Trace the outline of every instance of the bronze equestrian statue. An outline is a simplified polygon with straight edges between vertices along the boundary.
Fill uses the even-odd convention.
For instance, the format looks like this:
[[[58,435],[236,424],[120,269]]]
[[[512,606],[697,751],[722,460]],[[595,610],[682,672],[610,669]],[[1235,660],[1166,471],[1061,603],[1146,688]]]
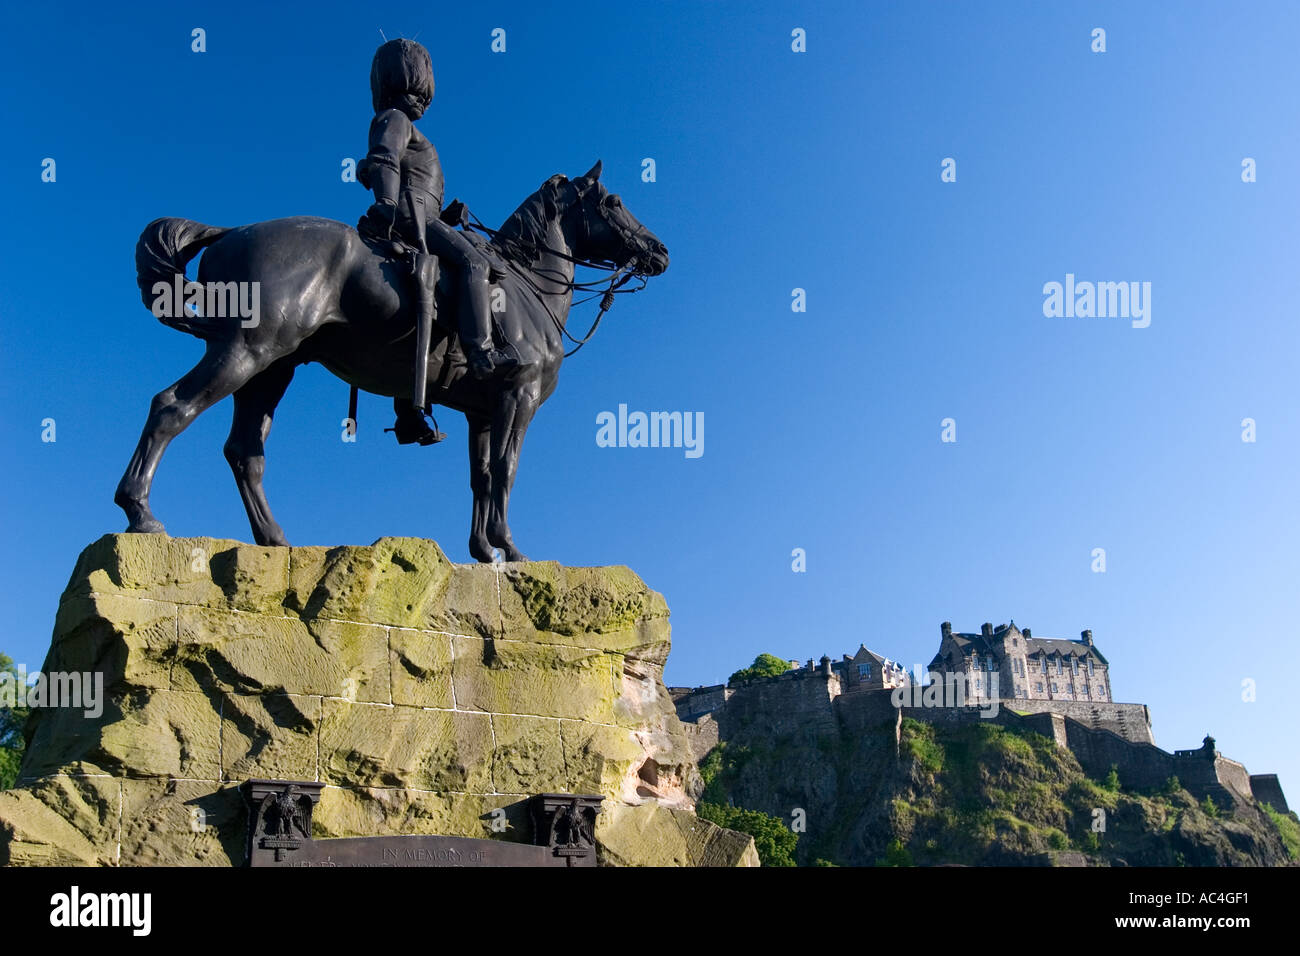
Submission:
[[[524,436],[536,410],[554,391],[565,352],[566,324],[574,290],[590,288],[574,280],[575,264],[594,265],[612,272],[601,315],[623,281],[660,275],[668,266],[667,249],[600,183],[601,163],[576,179],[552,175],[486,240],[468,231],[444,230],[435,207],[422,237],[413,231],[420,214],[400,204],[423,198],[425,208],[441,204],[441,178],[410,122],[422,112],[420,68],[390,72],[377,53],[378,89],[367,175],[379,206],[395,206],[387,239],[383,234],[389,210],[372,210],[381,227],[359,230],[316,216],[280,219],[227,229],[178,218],[157,219],[144,229],[136,248],[137,282],[148,307],[202,249],[198,283],[259,283],[259,314],[254,322],[177,310],[161,321],[205,340],[207,352],[191,371],[154,397],[139,443],[114,496],[134,532],[163,533],[147,501],[154,475],[167,445],[205,409],[233,394],[235,415],[223,452],[233,471],[257,544],[287,545],[264,494],[265,445],[274,412],[298,365],[316,361],[356,388],[394,398],[400,417],[435,403],[463,412],[468,420],[473,515],[468,549],[476,560],[526,560],[509,533],[508,508]],[[425,312],[440,317],[419,370],[427,384],[417,395],[412,371],[412,336]],[[421,306],[424,285],[411,281],[412,262],[418,278],[431,279],[433,270],[420,271],[420,255],[445,256],[433,286],[435,297]],[[499,345],[483,331],[482,282],[491,283],[488,328],[501,337]],[[396,192],[383,155],[400,156]]]

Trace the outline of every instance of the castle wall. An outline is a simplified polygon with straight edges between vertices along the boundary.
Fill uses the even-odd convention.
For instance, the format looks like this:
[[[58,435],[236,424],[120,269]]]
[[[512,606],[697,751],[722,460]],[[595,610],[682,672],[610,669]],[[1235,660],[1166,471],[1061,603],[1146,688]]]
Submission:
[[[837,729],[830,701],[840,696],[840,681],[837,676],[799,670],[776,678],[752,681],[733,689],[725,706],[714,713],[721,739],[728,739],[728,727],[734,723],[742,725],[765,725],[771,728],[773,734],[799,735],[803,734],[832,733]]]
[[[1289,808],[1276,774],[1258,774],[1250,776],[1251,789],[1256,799],[1262,803],[1267,803],[1276,811],[1284,813],[1289,812]]]
[[[686,735],[697,763],[703,759],[720,741],[719,727],[713,715],[704,715],[695,723],[683,721],[681,725]]]
[[[858,693],[844,694],[834,700],[834,710],[843,728],[848,731],[861,731],[878,726],[883,723],[896,722],[898,718],[897,710],[892,703],[890,690],[865,690]]]
[[[1060,715],[1045,711],[1021,716],[1003,707],[990,717],[988,710],[975,706],[961,707],[901,707],[902,716],[930,723],[971,723],[988,722],[1002,726],[1011,726],[1030,730],[1041,734],[1062,747],[1067,747],[1065,718]]]
[[[1214,774],[1219,783],[1235,791],[1241,796],[1248,798],[1253,798],[1250,776],[1243,764],[1217,754],[1214,763]]]
[[[1045,700],[1019,699],[1002,701],[1002,706],[1020,712],[1036,713],[1043,712],[1058,713],[1090,728],[1108,730],[1125,739],[1137,743],[1154,744],[1148,707],[1142,704],[1120,703],[1108,703],[1091,701]]]
[[[688,690],[677,688],[670,688],[678,715],[680,721],[696,722],[701,716],[716,711],[724,705],[729,695],[727,685],[716,685]]]
[[[1132,742],[1104,729],[1092,729],[1066,718],[1067,745],[1086,772],[1095,778],[1104,776],[1112,765],[1116,765],[1122,786],[1137,789],[1152,789],[1164,786],[1170,777],[1176,776],[1181,786],[1200,798],[1211,796],[1220,807],[1253,798],[1250,777],[1242,764],[1216,753],[1212,755],[1203,749],[1182,751],[1171,754],[1151,744]]]
[[[994,718],[981,717],[986,711],[974,706],[958,707],[919,707],[905,706],[900,709],[903,716],[930,723],[976,723],[982,719],[987,720]]]
[[[1170,776],[1178,775],[1184,786],[1195,785],[1212,778],[1212,774],[1198,774],[1200,767],[1192,765],[1188,768],[1176,767],[1176,757],[1149,743],[1132,741],[1109,730],[1091,728],[1072,719],[1063,720],[1067,747],[1072,751],[1086,773],[1095,778],[1103,778],[1114,764],[1118,767],[1122,786],[1143,789],[1157,788],[1164,785]],[[1205,761],[1206,768],[1212,771],[1212,763]]]
[[[1068,748],[1068,735],[1066,727],[1066,720],[1061,714],[1045,711],[1028,714],[1022,717],[1014,713],[1003,711],[999,715],[1006,714],[1002,722],[1006,725],[1018,724],[1053,740],[1058,747]]]

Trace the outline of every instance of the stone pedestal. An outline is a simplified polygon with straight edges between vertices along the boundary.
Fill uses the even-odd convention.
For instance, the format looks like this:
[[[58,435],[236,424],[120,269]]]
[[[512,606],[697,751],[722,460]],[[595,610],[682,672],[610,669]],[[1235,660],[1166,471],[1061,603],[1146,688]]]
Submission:
[[[247,824],[238,785],[256,777],[322,783],[312,825],[316,838],[429,834],[532,842],[527,798],[538,793],[592,793],[606,798],[595,829],[600,863],[639,865],[756,865],[752,839],[699,820],[692,809],[700,785],[690,746],[661,679],[670,644],[666,602],[627,568],[566,568],[547,561],[490,566],[453,564],[427,539],[385,538],[368,547],[265,548],[226,540],[109,534],[83,551],[61,600],[44,672],[102,672],[106,700],[99,716],[68,707],[35,710],[18,786],[0,795],[0,864],[230,865],[242,860]]]

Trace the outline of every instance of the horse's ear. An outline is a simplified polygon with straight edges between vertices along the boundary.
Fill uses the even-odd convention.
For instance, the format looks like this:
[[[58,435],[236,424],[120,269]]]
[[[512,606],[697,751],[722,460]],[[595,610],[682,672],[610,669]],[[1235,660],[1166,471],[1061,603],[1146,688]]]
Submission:
[[[544,212],[547,219],[554,219],[558,214],[558,198],[560,187],[568,182],[567,177],[562,174],[555,174],[544,183],[541,191],[544,207]]]
[[[599,180],[602,170],[602,161],[598,159],[595,164],[582,178],[586,179],[593,183]]]

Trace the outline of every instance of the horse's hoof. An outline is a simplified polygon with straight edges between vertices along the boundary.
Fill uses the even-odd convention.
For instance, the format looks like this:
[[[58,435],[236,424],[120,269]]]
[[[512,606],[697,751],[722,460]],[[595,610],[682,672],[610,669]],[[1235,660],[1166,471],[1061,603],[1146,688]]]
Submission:
[[[529,559],[519,549],[512,545],[501,549],[503,561],[510,562],[525,562]]]
[[[492,563],[495,559],[494,549],[485,541],[477,539],[471,538],[469,544],[469,550],[472,557],[476,560],[483,563]]]
[[[125,531],[128,533],[155,534],[165,534],[165,528],[163,524],[153,517],[136,522],[132,522]]]

